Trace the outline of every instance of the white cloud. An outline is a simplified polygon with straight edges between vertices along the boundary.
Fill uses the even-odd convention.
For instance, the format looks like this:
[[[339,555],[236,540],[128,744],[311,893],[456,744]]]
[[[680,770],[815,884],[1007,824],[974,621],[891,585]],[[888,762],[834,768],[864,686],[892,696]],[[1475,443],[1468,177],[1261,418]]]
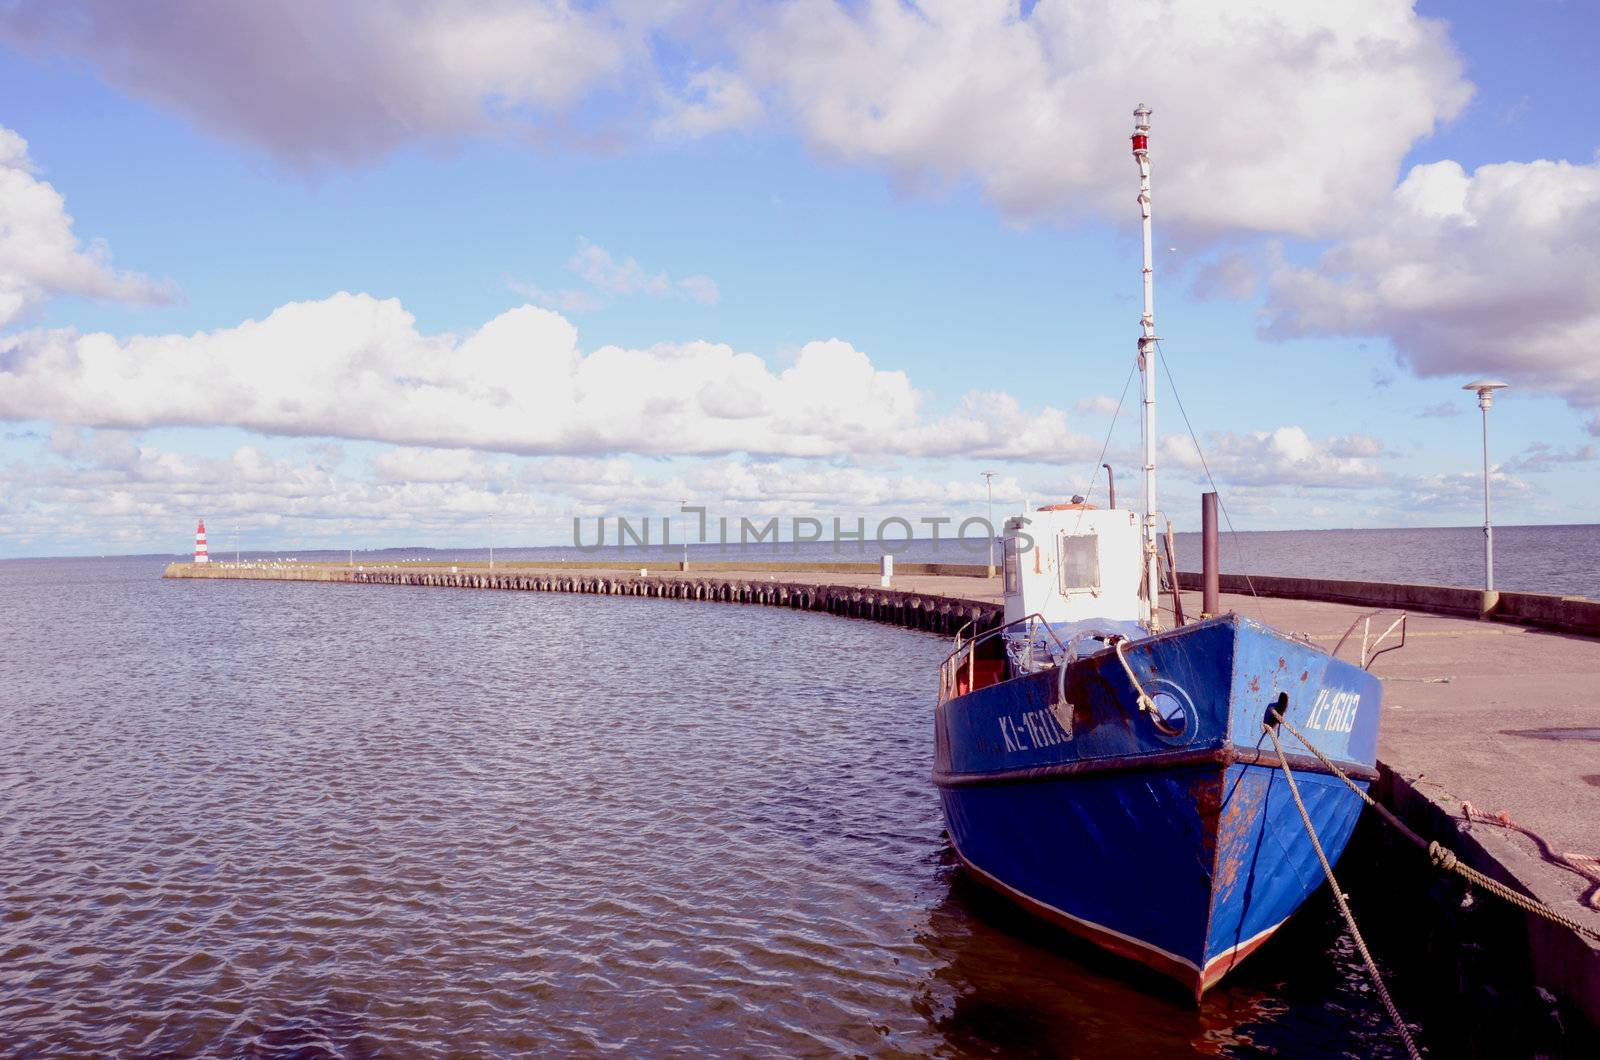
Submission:
[[[1406,499],[1413,509],[1481,511],[1483,502],[1483,482],[1481,470],[1447,474],[1433,474],[1418,476],[1411,480]],[[1514,505],[1533,495],[1533,487],[1525,481],[1497,467],[1491,470],[1491,484],[1494,497],[1503,510],[1508,502]]]
[[[192,335],[115,336],[62,329],[28,331],[0,337],[0,418],[133,429],[167,425],[235,426],[267,434],[369,439],[405,445],[532,453],[761,454],[850,458],[875,454],[1001,456],[1063,462],[1094,452],[1090,440],[1071,431],[1065,413],[1051,408],[1026,409],[1005,393],[971,393],[951,414],[935,418],[923,414],[924,397],[903,372],[878,370],[864,352],[841,340],[806,342],[790,367],[775,372],[760,357],[711,342],[663,343],[642,350],[608,346],[584,353],[575,328],[556,312],[526,306],[503,313],[469,335],[424,335],[398,301],[342,293],[320,301],[286,304],[259,321]]]
[[[1064,413],[1051,407],[1025,409],[1015,396],[1001,391],[976,391],[965,394],[951,414],[935,422],[900,428],[903,433],[893,451],[918,455],[943,455],[1056,463],[1074,463],[1084,461],[1099,451],[1096,440],[1072,430]]]
[[[1575,408],[1591,413],[1590,430],[1600,435],[1600,342],[1600,165],[1542,161],[1484,165],[1469,175],[1453,160],[1414,167],[1364,231],[1334,245],[1311,268],[1280,261],[1271,273],[1269,336],[1280,338],[1322,334],[1372,334],[1390,336],[1402,361],[1421,376],[1495,374],[1515,384],[1561,395]]]
[[[409,447],[396,447],[383,451],[373,460],[373,471],[380,480],[400,482],[435,482],[444,483],[470,480],[479,481],[489,474],[488,464],[483,455],[469,450],[438,449]]]
[[[1120,406],[1117,400],[1107,395],[1094,395],[1078,400],[1074,406],[1074,410],[1081,414],[1109,416],[1116,414]]]
[[[1358,0],[1318,5],[1262,0],[1175,0],[1153,5],[1097,0],[1041,0],[1024,14],[1018,0],[821,0],[590,4],[567,0],[417,0],[198,5],[172,0],[18,0],[0,9],[0,38],[36,54],[66,53],[89,59],[111,83],[300,165],[367,163],[409,143],[448,144],[463,137],[591,137],[610,146],[646,127],[671,138],[791,122],[814,148],[828,156],[879,163],[910,185],[971,180],[1012,218],[1097,214],[1129,218],[1131,107],[1142,99],[1156,110],[1157,209],[1164,220],[1199,233],[1229,229],[1318,236],[1350,223],[1387,195],[1406,151],[1463,108],[1471,92],[1441,22],[1417,17],[1411,0]]]
[[[720,298],[720,286],[709,276],[697,274],[675,279],[666,272],[648,270],[631,256],[619,258],[586,238],[579,237],[575,254],[566,262],[566,268],[589,285],[589,289],[566,289],[552,291],[513,279],[507,281],[507,287],[541,305],[566,312],[586,312],[605,307],[612,298],[638,295],[657,296],[677,294],[705,305],[715,305]]]
[[[659,296],[675,292],[707,305],[715,304],[720,298],[720,287],[710,276],[697,274],[675,279],[665,272],[648,270],[631,256],[617,258],[604,248],[581,236],[576,251],[566,267],[599,291],[612,296],[648,295]]]
[[[970,177],[1011,217],[1102,215],[1131,218],[1131,109],[1142,99],[1156,111],[1151,157],[1158,176],[1156,208],[1166,223],[1203,233],[1230,229],[1317,236],[1357,221],[1389,192],[1400,161],[1416,141],[1459,112],[1471,95],[1442,23],[1417,17],[1411,0],[1362,0],[1316,5],[1257,0],[1220,5],[1211,0],[1175,0],[1157,5],[1042,0],[1023,16],[1015,0],[873,0],[857,5],[800,0],[780,6],[736,44],[743,75],[783,99],[807,140],[830,157],[878,162],[909,183],[952,183]]]
[[[63,430],[53,457],[42,438],[33,457],[1,467],[0,554],[40,550],[31,542],[51,541],[83,551],[186,548],[196,517],[208,519],[214,554],[230,551],[233,527],[240,526],[246,551],[277,543],[293,549],[361,542],[470,544],[488,539],[487,516],[495,516],[495,539],[500,545],[569,543],[573,516],[641,519],[675,519],[674,541],[687,524],[678,504],[686,497],[710,509],[709,538],[718,537],[720,516],[728,516],[730,538],[737,542],[741,518],[780,517],[786,530],[794,517],[839,518],[847,530],[864,517],[869,530],[888,513],[910,519],[926,537],[925,517],[946,517],[942,537],[951,537],[960,518],[980,512],[984,488],[977,476],[830,466],[803,460],[712,459],[681,466],[622,458],[552,457],[491,459],[464,451],[403,447],[383,449],[367,466],[329,469],[318,446],[294,445],[294,455],[274,455],[250,444],[211,457],[171,452],[124,432]],[[1022,493],[1014,478],[995,481],[997,504]]]
[[[294,548],[349,542],[344,523],[354,521],[360,538],[388,534],[405,541],[445,535],[457,541],[489,511],[525,519],[554,515],[545,500],[517,494],[504,495],[480,482],[383,481],[335,475],[312,453],[306,458],[273,456],[250,444],[216,456],[195,456],[167,451],[117,433],[94,432],[63,460],[20,460],[0,469],[10,489],[0,499],[8,517],[0,528],[0,552],[23,553],[66,548],[76,551],[150,549],[182,551],[200,515],[210,522],[213,555],[232,551],[234,526],[242,527],[241,546],[247,551],[271,543],[287,543]]]
[[[720,298],[720,289],[715,280],[708,276],[697,274],[681,278],[675,282],[680,291],[693,300],[709,305],[715,304]]]
[[[584,238],[580,238],[576,252],[566,265],[568,269],[601,291],[616,295],[648,294],[659,295],[668,292],[672,286],[671,278],[664,272],[650,273],[631,256],[618,260],[603,248]]]
[[[801,458],[710,458],[679,462],[611,456],[493,457],[468,451],[419,447],[384,448],[369,460],[346,462],[325,443],[262,442],[207,456],[166,450],[130,432],[59,428],[48,436],[34,436],[0,472],[0,554],[185,548],[196,516],[204,515],[212,528],[214,552],[226,551],[228,528],[241,525],[246,550],[276,543],[290,549],[359,543],[469,545],[486,543],[491,514],[498,545],[569,543],[573,516],[583,516],[585,541],[592,540],[594,517],[675,518],[674,541],[685,525],[677,507],[684,497],[709,508],[711,538],[718,535],[718,516],[728,516],[730,538],[736,541],[741,520],[819,518],[828,529],[836,516],[847,531],[863,518],[869,531],[889,514],[905,518],[928,537],[927,518],[946,517],[940,536],[949,539],[962,518],[984,512],[984,481],[969,469],[923,460],[886,460],[872,469]],[[1482,503],[1478,472],[1406,476],[1331,455],[1351,439],[1315,438],[1290,426],[1256,434],[1209,436],[1206,450],[1240,526],[1303,525],[1306,518],[1339,524],[1416,522],[1425,513],[1474,513]],[[997,512],[1011,511],[1022,497],[1037,503],[1070,496],[1084,487],[1067,469],[1013,464],[993,485]],[[1495,495],[1528,511],[1537,492],[1511,471],[1542,470],[1541,455],[1556,463],[1595,459],[1587,447],[1559,451],[1534,448],[1494,474]],[[1180,481],[1202,481],[1191,444],[1165,437],[1161,471],[1167,510],[1182,524],[1193,514]]]
[[[219,136],[250,142],[299,165],[363,163],[416,140],[447,143],[463,135],[489,136],[547,131],[597,90],[621,86],[645,49],[639,33],[649,25],[640,9],[641,30],[631,30],[612,14],[562,0],[407,0],[329,4],[314,0],[281,0],[272,4],[194,4],[181,0],[148,0],[131,6],[118,0],[19,0],[0,9],[0,39],[36,54],[63,52],[89,58],[112,85],[184,113]]]
[[[1212,433],[1204,439],[1205,460],[1234,517],[1247,517],[1254,527],[1305,527],[1307,519],[1336,526],[1412,524],[1453,514],[1482,514],[1482,472],[1420,473],[1392,466],[1400,458],[1377,439],[1362,434],[1316,437],[1296,425],[1260,431]],[[1593,446],[1560,450],[1536,443],[1515,460],[1491,470],[1495,500],[1507,510],[1539,514],[1547,518],[1572,518],[1573,508],[1539,499],[1539,491],[1516,473],[1555,470],[1555,466],[1596,459]],[[1174,480],[1209,484],[1197,448],[1189,436],[1162,436],[1158,463],[1168,510],[1188,505],[1172,501],[1184,491],[1173,487]],[[1326,504],[1330,496],[1338,498],[1339,504]]]
[[[726,130],[751,128],[765,116],[763,103],[752,85],[738,74],[721,67],[709,67],[690,76],[681,92],[668,98],[665,113],[654,122],[658,134],[698,137]]]
[[[1382,456],[1385,450],[1383,443],[1373,436],[1355,433],[1344,435],[1327,438],[1326,447],[1329,455],[1336,458],[1366,458]]]
[[[922,414],[923,397],[903,372],[878,370],[864,352],[839,339],[806,343],[788,368],[775,372],[760,357],[711,342],[661,343],[643,350],[609,346],[584,353],[573,325],[557,312],[528,306],[505,312],[469,335],[424,335],[399,302],[344,292],[323,300],[285,304],[261,320],[202,333],[132,336],[39,329],[0,335],[0,419],[44,420],[56,425],[55,452],[71,455],[82,443],[72,426],[134,430],[157,426],[238,427],[266,434],[379,440],[407,447],[384,456],[374,469],[388,480],[455,482],[479,465],[469,450],[535,453],[754,454],[854,458],[881,455],[1001,455],[1057,462],[1077,459],[1090,443],[1069,430],[1065,415],[1056,409],[1027,410],[1006,393],[970,393],[952,414],[935,419]],[[79,289],[129,295],[144,288],[74,251],[60,196],[28,174],[25,144],[9,133],[0,148],[20,194],[0,201],[11,217],[33,218],[27,204],[43,200],[47,223],[1,229],[0,279],[64,271]],[[703,301],[715,300],[716,283],[702,274],[674,280],[583,239],[569,267],[602,292],[617,295],[677,291]],[[463,450],[456,454],[420,453],[415,447]]]
[[[1600,450],[1593,444],[1560,449],[1542,441],[1530,443],[1517,457],[1505,463],[1504,469],[1509,472],[1538,473],[1556,470],[1562,465],[1566,464],[1591,462],[1600,459]]]
[[[765,461],[720,461],[704,464],[686,476],[685,482],[695,496],[717,498],[725,505],[755,505],[759,510],[801,514],[823,512],[840,515],[902,508],[907,512],[940,512],[973,506],[984,501],[984,484],[977,475],[951,480],[911,474],[804,463]],[[1023,492],[1013,476],[997,478],[994,491],[999,498],[1017,497]]]
[[[81,246],[72,229],[73,221],[66,211],[64,200],[52,185],[37,177],[24,139],[12,130],[0,126],[0,329],[14,324],[46,299],[66,294],[130,302],[165,302],[172,298],[171,288],[134,273],[115,270],[102,243]]]
[[[506,288],[535,304],[565,313],[587,313],[603,308],[608,304],[604,297],[590,290],[562,289],[553,291],[514,279],[506,279]]]
[[[1299,486],[1321,488],[1364,488],[1396,483],[1397,477],[1377,462],[1385,453],[1379,440],[1360,434],[1314,438],[1300,426],[1283,426],[1270,431],[1213,433],[1206,436],[1203,459],[1213,475],[1227,486]],[[1180,469],[1199,480],[1204,480],[1200,452],[1189,436],[1169,435],[1161,439],[1161,463]]]
[[[1224,298],[1238,300],[1251,299],[1260,284],[1260,271],[1249,254],[1236,250],[1222,253],[1200,267],[1190,287],[1196,296],[1203,299]]]

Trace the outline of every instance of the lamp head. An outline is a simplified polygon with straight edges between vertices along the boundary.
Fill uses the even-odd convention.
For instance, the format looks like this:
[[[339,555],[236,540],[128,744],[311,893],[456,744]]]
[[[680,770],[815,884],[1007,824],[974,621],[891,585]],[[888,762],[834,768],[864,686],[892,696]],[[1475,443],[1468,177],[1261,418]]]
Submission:
[[[1477,392],[1479,397],[1479,408],[1487,411],[1492,405],[1492,397],[1495,390],[1502,389],[1508,386],[1505,382],[1489,379],[1483,379],[1463,385],[1462,389]]]
[[[1142,102],[1134,112],[1135,122],[1135,131],[1131,138],[1133,157],[1142,165],[1148,156],[1148,139],[1149,135],[1151,110]]]

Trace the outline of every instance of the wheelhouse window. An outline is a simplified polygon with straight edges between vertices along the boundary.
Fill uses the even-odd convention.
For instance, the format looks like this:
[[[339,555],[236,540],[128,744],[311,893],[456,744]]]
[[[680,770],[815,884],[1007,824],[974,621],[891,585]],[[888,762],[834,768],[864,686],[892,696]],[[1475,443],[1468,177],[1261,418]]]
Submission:
[[[1063,535],[1060,539],[1060,558],[1059,567],[1062,592],[1097,590],[1101,587],[1100,568],[1098,553],[1098,536],[1093,534]]]

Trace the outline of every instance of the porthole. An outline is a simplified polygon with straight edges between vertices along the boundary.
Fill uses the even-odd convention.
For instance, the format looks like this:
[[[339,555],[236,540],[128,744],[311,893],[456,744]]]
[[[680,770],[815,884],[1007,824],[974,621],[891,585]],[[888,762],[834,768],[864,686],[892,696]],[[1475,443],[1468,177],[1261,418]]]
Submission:
[[[1167,736],[1180,736],[1185,732],[1189,723],[1187,704],[1168,691],[1157,691],[1151,698],[1154,720]]]
[[[1204,722],[1188,691],[1175,682],[1156,676],[1144,682],[1145,691],[1151,700],[1151,707],[1146,710],[1145,715],[1158,737],[1165,742],[1180,745],[1189,745],[1203,737]]]

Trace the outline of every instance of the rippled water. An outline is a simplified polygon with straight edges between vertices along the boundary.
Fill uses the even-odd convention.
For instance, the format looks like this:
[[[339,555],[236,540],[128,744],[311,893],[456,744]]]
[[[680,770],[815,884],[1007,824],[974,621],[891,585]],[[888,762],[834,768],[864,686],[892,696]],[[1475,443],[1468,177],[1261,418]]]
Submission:
[[[1194,1050],[1216,1054],[1399,1055],[1327,903],[1318,901],[1200,1008],[979,894],[952,865],[931,781],[931,703],[943,639],[824,615],[676,601],[332,585],[164,581],[151,561],[0,562],[7,633],[0,668],[0,1051],[59,1057],[99,1054],[408,1055],[563,1053],[1163,1055]]]

